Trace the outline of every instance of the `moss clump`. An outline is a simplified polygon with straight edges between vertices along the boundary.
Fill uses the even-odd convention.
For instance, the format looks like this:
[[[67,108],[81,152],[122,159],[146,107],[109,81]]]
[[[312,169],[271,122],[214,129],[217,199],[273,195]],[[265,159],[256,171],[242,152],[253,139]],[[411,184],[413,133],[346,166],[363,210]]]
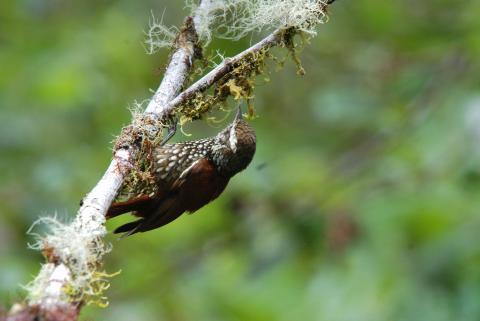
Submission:
[[[283,36],[281,45],[287,49],[290,54],[292,60],[295,64],[297,68],[297,75],[305,75],[305,70],[302,65],[301,61],[299,57],[299,53],[304,47],[304,45],[307,41],[303,32],[299,30],[295,30],[294,28],[290,28],[285,30]],[[300,45],[296,43],[294,38],[298,33],[301,37],[301,41]]]
[[[255,84],[255,77],[265,73],[265,63],[269,55],[267,48],[262,50],[249,54],[239,61],[226,66],[231,70],[217,82],[211,93],[201,92],[197,92],[194,96],[190,97],[180,106],[176,110],[175,117],[179,119],[180,126],[188,122],[202,118],[203,115],[211,111],[217,106],[224,106],[228,98],[232,97],[236,100],[247,100],[249,103],[249,116],[254,114],[252,101]]]
[[[152,115],[147,114],[145,115],[141,113],[141,106],[137,104],[136,108],[132,111],[133,117],[132,124],[123,128],[121,134],[116,138],[114,150],[125,148],[136,147],[138,151],[133,162],[133,167],[129,174],[125,179],[122,189],[119,195],[119,199],[128,198],[137,195],[142,195],[154,193],[156,188],[153,165],[154,156],[153,155],[154,148],[159,145],[163,136],[162,130],[169,127],[172,120],[160,120]]]

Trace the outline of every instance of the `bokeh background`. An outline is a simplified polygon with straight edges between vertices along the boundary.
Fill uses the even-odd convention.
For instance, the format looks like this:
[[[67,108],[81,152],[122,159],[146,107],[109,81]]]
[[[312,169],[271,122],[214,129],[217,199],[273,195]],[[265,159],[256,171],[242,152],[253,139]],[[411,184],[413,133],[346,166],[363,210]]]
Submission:
[[[331,8],[330,20],[300,55],[307,75],[299,77],[291,60],[282,70],[270,69],[269,82],[260,77],[254,100],[260,117],[252,123],[258,134],[258,150],[252,165],[232,180],[225,194],[193,216],[185,216],[164,228],[119,241],[110,236],[114,249],[105,261],[108,272],[123,271],[111,281],[109,308],[86,307],[82,320],[197,320],[264,320],[384,321],[389,320],[480,320],[480,39],[480,2],[447,0],[429,1],[339,0]],[[186,12],[181,1],[73,0],[8,0],[0,2],[0,298],[5,307],[24,296],[19,284],[26,284],[39,270],[41,255],[28,249],[26,230],[38,216],[55,214],[67,220],[77,211],[79,202],[100,177],[109,162],[112,138],[130,118],[129,105],[148,98],[159,83],[168,52],[147,56],[141,42],[151,14],[163,15],[165,23],[179,26]],[[192,137],[177,135],[176,141],[214,134],[220,127],[201,122],[184,128]],[[231,56],[249,44],[250,38],[238,42],[214,41],[210,47]],[[129,219],[121,217],[107,224],[110,230]]]

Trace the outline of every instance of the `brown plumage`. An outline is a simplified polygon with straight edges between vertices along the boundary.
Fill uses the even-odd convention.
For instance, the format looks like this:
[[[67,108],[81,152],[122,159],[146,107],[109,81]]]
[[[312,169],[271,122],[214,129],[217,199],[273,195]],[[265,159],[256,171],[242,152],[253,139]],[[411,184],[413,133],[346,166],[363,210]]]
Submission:
[[[256,146],[256,138],[254,130],[241,117],[239,112],[233,122],[214,137],[192,141],[159,146],[154,149],[156,182],[158,186],[158,192],[153,196],[141,195],[124,202],[113,203],[107,214],[107,219],[121,214],[131,212],[140,219],[121,226],[113,232],[118,233],[123,233],[127,236],[139,232],[144,232],[160,227],[173,221],[185,212],[194,212],[219,196],[224,190],[232,176],[246,168],[252,160]]]

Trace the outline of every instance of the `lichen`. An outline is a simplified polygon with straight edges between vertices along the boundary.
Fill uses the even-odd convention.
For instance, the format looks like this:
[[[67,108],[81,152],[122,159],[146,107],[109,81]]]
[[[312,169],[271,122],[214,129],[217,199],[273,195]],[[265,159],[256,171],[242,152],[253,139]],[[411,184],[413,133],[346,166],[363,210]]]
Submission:
[[[178,32],[178,30],[174,27],[168,27],[163,24],[163,13],[160,19],[156,18],[152,11],[148,29],[145,32],[146,39],[145,40],[146,50],[148,54],[152,54],[163,48],[169,48],[173,46],[175,38]]]
[[[191,14],[196,16],[198,23],[196,24],[197,30],[201,40],[207,44],[214,36],[222,38],[238,40],[254,32],[270,31],[275,29],[282,28],[286,29],[291,27],[309,34],[316,34],[315,28],[317,24],[326,22],[328,18],[326,13],[327,1],[321,0],[210,0],[207,6],[198,6],[195,1],[187,0],[187,5],[191,10]]]
[[[52,274],[58,264],[63,264],[67,267],[71,274],[63,289],[66,301],[78,303],[83,302],[95,302],[104,304],[107,300],[103,293],[109,286],[108,277],[116,274],[109,275],[103,272],[101,263],[103,256],[111,250],[111,246],[103,242],[102,238],[106,232],[103,228],[102,235],[92,235],[91,231],[83,230],[76,221],[69,223],[62,222],[54,215],[53,217],[42,217],[35,222],[28,232],[36,241],[28,246],[32,249],[42,251],[47,261],[42,267],[41,272],[35,279],[25,286],[28,293],[28,301],[33,304],[38,303],[44,298],[45,292],[51,281]],[[44,234],[37,233],[32,231],[39,225],[44,226],[48,233]]]

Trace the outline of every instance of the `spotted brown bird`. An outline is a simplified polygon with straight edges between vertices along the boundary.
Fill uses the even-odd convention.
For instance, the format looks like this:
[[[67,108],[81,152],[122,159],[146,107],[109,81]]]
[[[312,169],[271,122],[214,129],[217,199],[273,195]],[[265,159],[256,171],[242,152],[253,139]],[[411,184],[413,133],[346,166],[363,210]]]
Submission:
[[[118,227],[113,233],[122,233],[126,236],[139,232],[145,232],[168,224],[185,212],[193,213],[219,196],[223,191],[232,177],[247,167],[253,158],[256,147],[256,137],[253,128],[243,119],[239,110],[233,122],[214,137],[197,140],[159,146],[154,149],[154,160],[155,180],[159,190],[153,195],[144,195],[138,196],[124,202],[117,202],[112,204],[107,214],[107,219],[121,214],[131,212],[140,219]]]

